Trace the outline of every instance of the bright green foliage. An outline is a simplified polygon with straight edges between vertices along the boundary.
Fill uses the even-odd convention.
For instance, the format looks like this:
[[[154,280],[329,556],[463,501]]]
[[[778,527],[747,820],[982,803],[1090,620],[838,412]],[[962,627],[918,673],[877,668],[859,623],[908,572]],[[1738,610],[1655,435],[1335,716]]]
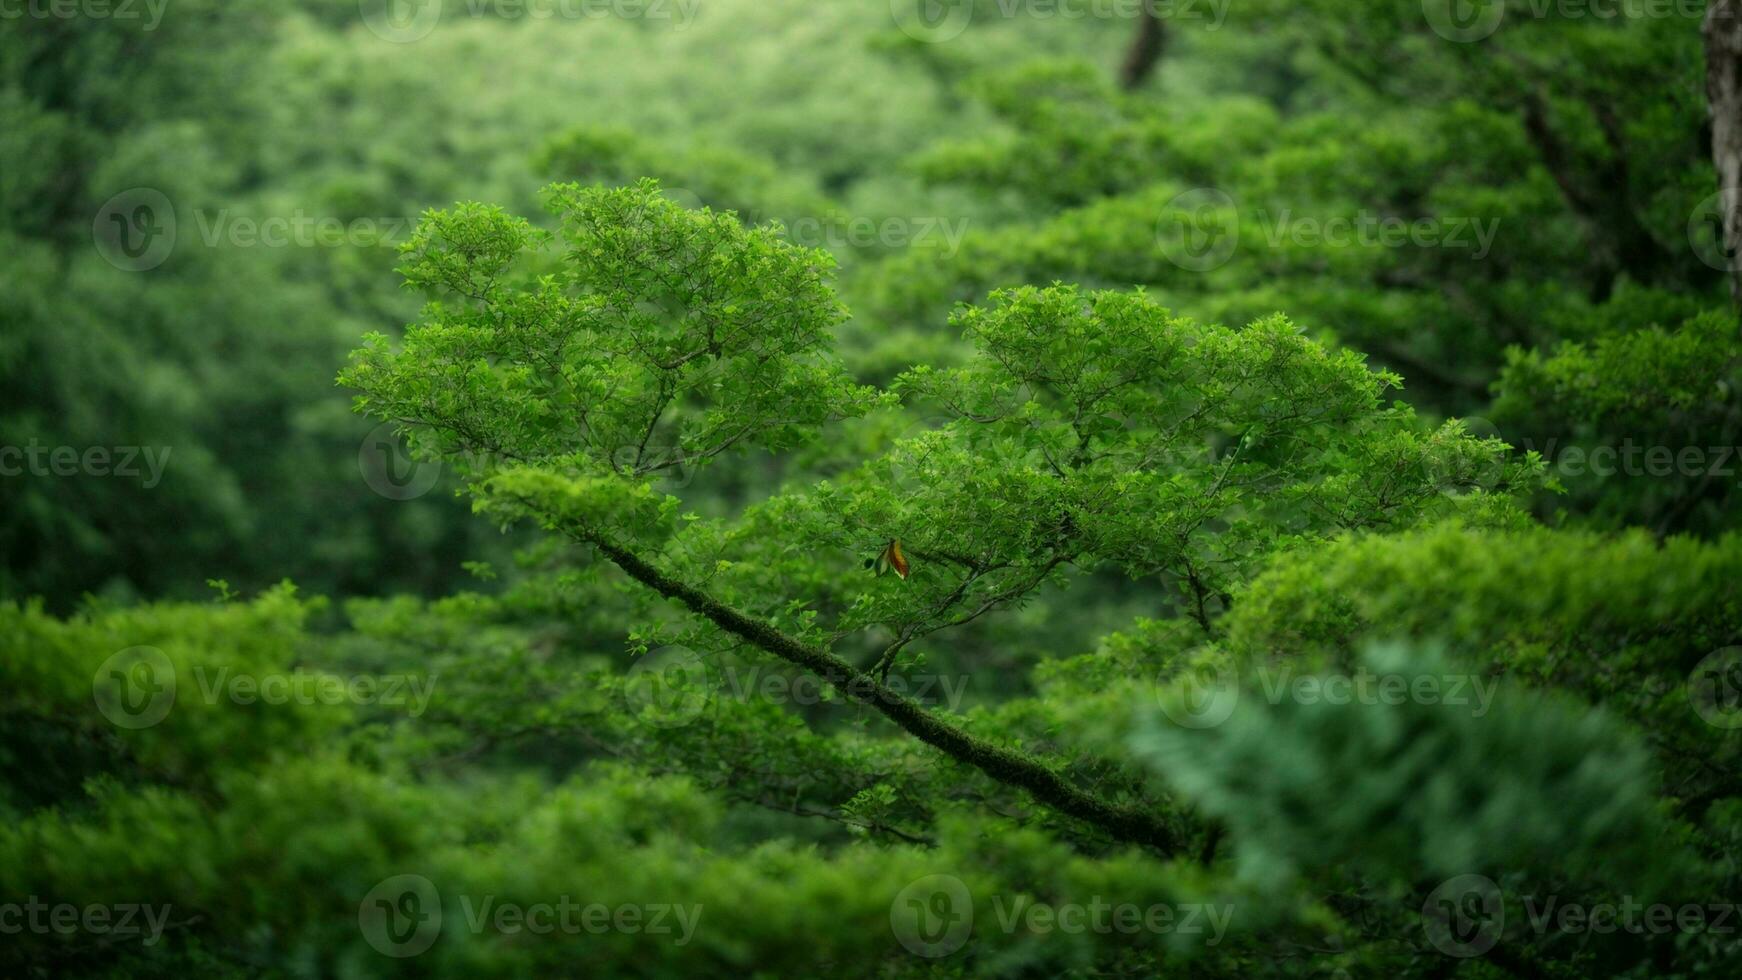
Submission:
[[[896,445],[889,457],[819,497],[823,510],[846,517],[849,532],[830,543],[857,551],[880,538],[899,537],[924,564],[888,624],[904,636],[935,603],[968,608],[1025,594],[1058,566],[1112,564],[1130,576],[1175,583],[1203,624],[1256,561],[1302,536],[1352,528],[1405,526],[1464,504],[1472,510],[1533,480],[1538,463],[1507,460],[1505,446],[1469,439],[1453,428],[1423,432],[1405,407],[1384,407],[1381,396],[1397,379],[1368,370],[1358,355],[1324,350],[1278,316],[1236,331],[1176,318],[1140,295],[1031,288],[995,294],[990,307],[965,309],[955,321],[978,351],[966,367],[942,371],[918,368],[897,381],[911,400],[939,410],[947,423]],[[1466,475],[1492,467],[1506,473],[1495,486],[1477,487]]]
[[[464,449],[529,464],[563,457],[637,477],[684,463],[700,464],[734,448],[785,448],[821,422],[861,411],[870,403],[825,356],[831,330],[845,315],[827,283],[832,262],[825,253],[788,248],[763,229],[744,229],[728,214],[689,211],[659,196],[654,182],[614,191],[556,184],[547,193],[549,209],[561,219],[565,249],[560,270],[520,286],[515,261],[544,238],[525,222],[481,205],[432,214],[405,247],[407,283],[454,297],[452,305],[432,304],[423,323],[406,332],[404,353],[389,353],[387,338],[376,334],[341,381],[370,392],[358,406],[400,423],[420,422],[434,427],[435,451]]]
[[[1717,916],[1742,886],[1742,604],[1735,520],[1736,329],[1702,205],[1714,192],[1697,24],[1689,15],[1602,17],[1512,3],[1494,36],[1459,44],[1434,32],[1438,0],[1166,5],[1168,42],[1156,74],[1132,92],[1110,81],[1135,26],[1128,17],[1045,17],[1047,5],[977,0],[961,37],[932,44],[898,28],[888,5],[706,0],[695,19],[518,17],[513,4],[447,3],[427,38],[388,42],[352,0],[259,4],[178,0],[150,37],[121,20],[0,17],[0,444],[172,446],[163,484],[0,474],[0,926],[22,902],[162,911],[161,937],[33,928],[0,935],[4,976],[659,976],[1722,977],[1738,972],[1733,930],[1603,930],[1540,911],[1650,903]],[[162,267],[129,273],[93,249],[92,219],[112,195],[141,185],[171,197],[182,229]],[[298,216],[404,222],[399,233],[276,248],[236,241],[233,222]],[[369,431],[400,433],[439,482],[406,502],[368,485]],[[664,916],[669,929],[529,930],[519,912],[564,902]],[[1503,915],[1474,923],[1475,955],[1446,947],[1447,884],[1483,876]],[[973,923],[911,891],[938,875],[961,883]],[[386,932],[441,910],[440,934],[411,956]],[[431,883],[431,903],[379,905],[380,888],[407,874]],[[1593,474],[1591,452],[1632,446],[1642,473]],[[1070,915],[1118,907],[1144,926],[1069,929]],[[894,540],[912,562],[906,579],[864,568]],[[1371,218],[1393,241],[1326,237]]]
[[[782,505],[783,548],[797,538],[853,561],[898,538],[922,566],[900,597],[860,597],[843,625],[889,624],[903,642],[1031,594],[1059,568],[1111,562],[1133,577],[1163,576],[1188,595],[1201,622],[1260,557],[1305,533],[1409,525],[1462,504],[1479,513],[1498,495],[1532,485],[1541,462],[1508,460],[1503,443],[1470,439],[1456,427],[1421,432],[1407,408],[1382,406],[1380,395],[1398,379],[1369,371],[1357,354],[1328,352],[1277,317],[1236,332],[1175,318],[1138,295],[1026,289],[995,296],[992,308],[965,310],[956,323],[981,353],[965,367],[941,372],[920,367],[899,379],[898,389],[939,408],[953,421],[899,445],[886,461]],[[342,379],[365,390],[358,407],[394,422],[430,427],[430,450],[554,468],[550,473],[510,471],[485,486],[486,497],[531,501],[533,511],[621,523],[615,505],[589,504],[617,492],[609,478],[565,483],[563,468],[635,478],[683,463],[697,466],[735,447],[792,445],[808,427],[869,408],[873,397],[846,384],[820,357],[827,328],[840,314],[820,274],[827,257],[785,245],[711,211],[691,212],[662,199],[652,183],[617,191],[553,188],[552,206],[565,220],[564,266],[523,287],[508,284],[510,262],[538,236],[493,208],[433,214],[406,249],[408,280],[471,300],[465,307],[433,306],[397,352],[375,337]]]
[[[923,175],[1031,202],[1013,221],[973,230],[961,251],[944,262],[918,255],[894,259],[863,287],[873,316],[890,325],[913,323],[1014,281],[1150,287],[1168,306],[1196,316],[1242,323],[1282,309],[1311,329],[1329,331],[1411,376],[1419,404],[1461,414],[1477,408],[1509,345],[1539,347],[1588,335],[1625,298],[1623,331],[1670,323],[1722,300],[1709,244],[1689,229],[1714,187],[1709,152],[1695,137],[1705,120],[1698,33],[1685,16],[1549,17],[1516,10],[1482,43],[1451,43],[1432,33],[1433,11],[1412,3],[1376,3],[1231,7],[1233,23],[1274,36],[1274,46],[1256,52],[1222,32],[1193,36],[1215,49],[1239,87],[1181,75],[1170,98],[1115,92],[1098,71],[1078,61],[996,67],[964,85],[1001,123],[991,134],[951,140],[920,152],[915,165]],[[1238,66],[1287,86],[1267,103],[1254,100]]]

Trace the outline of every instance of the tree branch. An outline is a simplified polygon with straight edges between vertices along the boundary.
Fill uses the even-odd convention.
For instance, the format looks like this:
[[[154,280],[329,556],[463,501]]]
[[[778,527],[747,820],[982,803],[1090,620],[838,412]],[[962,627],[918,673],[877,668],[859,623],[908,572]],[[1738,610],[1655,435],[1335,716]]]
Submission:
[[[976,768],[994,780],[1024,790],[1056,810],[1095,826],[1116,840],[1146,846],[1168,855],[1179,851],[1179,841],[1173,830],[1155,814],[1110,802],[1086,792],[1034,758],[975,737],[939,717],[830,652],[817,648],[747,615],[660,571],[636,554],[592,528],[567,524],[559,528],[571,537],[590,544],[632,578],[666,598],[677,600],[721,629],[781,659],[812,672],[850,698],[872,706],[905,731],[956,760]]]
[[[1165,50],[1168,38],[1166,25],[1155,8],[1155,0],[1147,0],[1140,15],[1136,33],[1128,49],[1120,70],[1119,80],[1122,88],[1129,91],[1140,87],[1152,74]]]

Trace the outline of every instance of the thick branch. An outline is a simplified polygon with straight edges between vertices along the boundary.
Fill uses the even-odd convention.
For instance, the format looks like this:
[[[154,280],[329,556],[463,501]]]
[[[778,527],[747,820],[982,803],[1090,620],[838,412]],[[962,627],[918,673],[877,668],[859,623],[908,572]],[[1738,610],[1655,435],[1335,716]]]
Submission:
[[[564,532],[595,547],[632,578],[665,597],[676,600],[724,630],[781,659],[808,670],[854,700],[869,704],[907,732],[960,762],[971,765],[997,781],[1028,791],[1037,799],[1060,812],[1092,824],[1117,840],[1148,846],[1170,855],[1179,849],[1175,835],[1156,814],[1116,805],[1083,791],[1035,759],[970,735],[831,653],[808,644],[724,604],[696,588],[668,576],[632,552],[591,529],[566,526]]]

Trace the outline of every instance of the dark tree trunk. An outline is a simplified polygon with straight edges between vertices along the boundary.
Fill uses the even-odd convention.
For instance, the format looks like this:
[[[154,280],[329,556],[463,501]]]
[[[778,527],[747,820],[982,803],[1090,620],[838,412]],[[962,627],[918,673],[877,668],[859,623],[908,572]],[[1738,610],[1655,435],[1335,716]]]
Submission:
[[[1158,65],[1167,43],[1167,29],[1165,23],[1156,11],[1153,0],[1143,3],[1143,12],[1138,19],[1137,32],[1128,50],[1120,71],[1119,81],[1123,89],[1130,91],[1137,88],[1143,84]]]
[[[1733,299],[1742,304],[1742,0],[1712,0],[1703,27],[1707,65],[1707,95],[1712,127],[1713,157],[1718,176],[1719,202],[1726,259],[1728,263]]]

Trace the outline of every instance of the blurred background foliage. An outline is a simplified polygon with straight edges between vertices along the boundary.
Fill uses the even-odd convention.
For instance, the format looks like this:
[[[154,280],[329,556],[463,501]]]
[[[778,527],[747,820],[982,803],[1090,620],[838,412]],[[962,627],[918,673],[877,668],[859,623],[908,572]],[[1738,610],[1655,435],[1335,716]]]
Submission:
[[[1709,901],[1737,894],[1738,735],[1702,722],[1683,683],[1711,652],[1742,643],[1735,447],[1742,442],[1736,319],[1706,210],[1716,187],[1697,17],[1533,17],[1517,4],[1491,38],[1451,44],[1406,0],[1172,4],[1154,69],[1131,77],[1132,17],[1065,18],[981,0],[961,36],[931,44],[902,31],[886,3],[702,0],[692,20],[529,18],[456,3],[415,43],[384,40],[350,0],[172,0],[160,23],[27,17],[0,23],[0,446],[149,447],[168,453],[160,477],[0,476],[0,895],[172,904],[174,938],[145,949],[26,936],[0,955],[16,975],[538,975],[575,966],[626,977],[712,972],[992,975],[1726,975],[1733,937],[1506,935],[1492,958],[1452,961],[1426,944],[1422,898],[1444,876],[1482,872],[1500,882],[1516,927],[1519,895]],[[628,185],[646,176],[681,205],[726,211],[833,254],[847,310],[835,347],[854,381],[886,387],[915,365],[973,368],[974,348],[951,311],[1021,285],[1128,289],[1199,323],[1292,331],[1402,377],[1399,436],[1462,489],[1524,495],[1524,509],[1422,505],[1406,519],[1271,533],[1197,596],[1168,566],[1050,572],[1025,600],[903,655],[902,672],[965,681],[957,710],[974,734],[1044,755],[1075,783],[1167,815],[1202,855],[1141,853],[907,739],[863,706],[713,696],[696,718],[663,719],[634,693],[636,656],[676,642],[706,653],[711,685],[793,671],[707,631],[556,542],[475,517],[453,464],[415,463],[333,377],[367,332],[398,334],[424,301],[394,271],[421,215],[463,199],[535,216],[548,181]],[[669,563],[794,633],[884,622],[847,542],[817,529],[833,508],[939,473],[913,455],[947,425],[913,398],[785,454],[750,454],[664,480],[686,515]],[[508,938],[453,931],[421,958],[383,958],[357,930],[357,902],[380,879],[410,870],[460,893],[534,902],[576,889],[600,901],[702,903],[704,928],[683,948],[633,935]],[[933,962],[909,956],[890,934],[890,900],[907,883],[934,872],[960,876],[976,896],[1236,903],[1225,942],[977,931],[968,952]],[[1266,664],[1303,671],[1460,670],[1508,684],[1489,717],[1245,703],[1209,733],[1172,726],[1154,695],[1201,670]],[[206,671],[430,678],[428,710],[182,700],[162,725],[119,731],[93,705],[91,679],[117,650],[158,648],[184,681]],[[109,203],[145,187],[174,207],[176,245],[154,269],[129,272],[97,241]],[[234,229],[304,216],[375,227],[338,245],[251,243]],[[1630,447],[1701,448],[1700,466],[1601,474],[1565,460]],[[1370,218],[1420,229],[1402,245],[1328,241],[1292,230]],[[440,467],[428,491],[398,500],[413,466]],[[1320,492],[1366,500],[1354,466]],[[876,643],[842,650],[866,665]]]

